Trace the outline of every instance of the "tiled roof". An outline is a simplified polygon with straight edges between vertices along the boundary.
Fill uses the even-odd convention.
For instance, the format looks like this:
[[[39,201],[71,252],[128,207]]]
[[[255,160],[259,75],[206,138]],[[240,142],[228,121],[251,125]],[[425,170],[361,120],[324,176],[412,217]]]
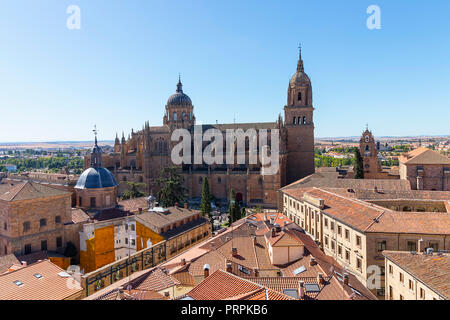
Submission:
[[[316,188],[310,188],[306,189],[297,189],[285,190],[285,193],[301,200],[305,194],[324,200],[325,207],[321,210],[326,214],[363,232],[380,232],[403,233],[442,234],[446,234],[450,233],[450,215],[446,213],[432,212],[400,212],[394,211],[366,202],[342,196],[332,192]]]
[[[78,208],[72,208],[71,215],[73,224],[74,223],[80,223],[84,222],[89,221],[90,218],[89,217],[82,209]]]
[[[234,299],[238,300],[242,299],[257,300],[261,299],[261,295],[257,295],[258,291],[265,288],[262,286],[222,270],[218,270],[206,278],[198,285],[190,291],[187,295],[195,300],[215,300]],[[290,298],[284,295],[272,293],[271,292],[272,298],[279,298],[285,300],[290,300]]]
[[[421,165],[434,164],[450,165],[450,158],[430,149],[422,147],[416,149],[405,154],[406,155],[399,156],[400,163]]]
[[[0,274],[1,274],[8,271],[9,268],[13,265],[21,265],[21,263],[16,257],[14,254],[7,254],[9,255],[1,256],[0,257]]]
[[[123,210],[132,212],[136,213],[139,212],[139,209],[146,210],[148,209],[148,204],[147,197],[139,197],[139,198],[124,200],[120,201],[118,204],[123,207]]]
[[[40,262],[33,264],[15,271],[0,275],[0,300],[62,300],[76,294],[80,293],[82,289],[80,285],[73,277],[69,276],[60,268],[52,263],[48,259]],[[37,278],[35,274],[40,274],[42,278]],[[14,283],[16,281],[20,281],[23,285]]]
[[[151,212],[147,211],[137,216],[138,217],[147,223],[154,226],[158,228],[162,228],[174,223],[195,215],[199,214],[201,211],[188,208],[188,209],[181,207],[171,207],[165,208],[167,211],[167,213],[152,211]]]
[[[106,293],[95,299],[96,300],[166,300],[168,299],[161,294],[155,291],[135,290],[134,289],[130,290],[123,290],[119,288],[118,289],[112,290]]]
[[[161,268],[158,267],[150,272],[136,279],[131,282],[132,288],[137,290],[154,291],[158,291],[166,289],[174,286],[180,283],[179,281],[167,273]]]
[[[396,179],[349,179],[325,178],[317,177],[313,174],[280,189],[285,192],[291,189],[312,187],[325,188],[342,188],[358,190],[374,190],[375,186],[379,190],[412,190],[408,180]]]
[[[432,255],[428,255],[421,253],[417,254],[413,254],[409,252],[389,251],[384,251],[383,254],[386,258],[394,263],[404,270],[418,279],[423,283],[439,294],[447,299],[450,299],[450,254],[443,254],[439,255],[435,253]]]
[[[0,200],[9,201],[17,201],[34,199],[43,198],[62,195],[70,196],[72,193],[65,191],[42,184],[29,181],[19,182],[12,184],[8,184],[4,183],[0,184]]]
[[[450,200],[450,191],[437,191],[415,190],[387,190],[383,191],[367,190],[353,190],[349,193],[348,189],[342,188],[321,188],[321,189],[344,196],[350,198],[354,198],[364,200],[421,200]]]

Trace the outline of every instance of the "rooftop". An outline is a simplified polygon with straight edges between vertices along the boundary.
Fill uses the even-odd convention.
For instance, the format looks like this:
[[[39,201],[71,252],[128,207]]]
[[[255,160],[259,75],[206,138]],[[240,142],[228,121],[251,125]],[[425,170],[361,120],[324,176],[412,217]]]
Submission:
[[[45,185],[38,183],[30,181],[19,181],[21,182],[7,183],[0,183],[0,200],[11,202],[14,201],[29,200],[34,199],[45,198],[55,196],[70,196],[72,193],[65,191]]]
[[[435,164],[450,165],[450,158],[439,153],[433,150],[424,147],[420,147],[403,155],[399,156],[399,162],[406,164],[426,165],[431,164]]]
[[[388,251],[384,251],[383,254],[386,258],[391,261],[426,285],[446,299],[450,299],[450,254],[443,253],[439,254],[435,253],[431,255],[421,253],[415,254],[410,252]]]

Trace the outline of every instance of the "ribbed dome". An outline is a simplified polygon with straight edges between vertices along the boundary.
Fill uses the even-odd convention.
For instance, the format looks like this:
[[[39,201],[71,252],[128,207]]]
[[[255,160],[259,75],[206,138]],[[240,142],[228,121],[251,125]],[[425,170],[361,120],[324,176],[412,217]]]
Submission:
[[[192,106],[192,102],[188,95],[187,95],[183,93],[181,79],[179,79],[179,81],[177,85],[177,88],[176,93],[170,96],[167,102],[167,105],[172,105],[176,106],[181,105],[185,105]]]
[[[167,102],[167,105],[192,105],[192,101],[191,100],[187,95],[181,92],[178,92],[170,96]]]
[[[107,169],[102,167],[96,168],[91,167],[85,170],[80,176],[75,187],[77,189],[90,189],[101,188],[114,187],[118,185],[113,174]]]

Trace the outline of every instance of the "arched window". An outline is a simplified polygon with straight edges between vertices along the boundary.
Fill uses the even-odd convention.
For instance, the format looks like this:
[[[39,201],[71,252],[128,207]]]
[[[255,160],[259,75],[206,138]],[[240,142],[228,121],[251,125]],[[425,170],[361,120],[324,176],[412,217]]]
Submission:
[[[176,121],[177,121],[177,114],[175,111],[173,114],[173,120]]]
[[[183,112],[182,115],[182,120],[186,120],[186,112]]]
[[[293,119],[293,123],[295,126],[296,123],[296,119],[298,118],[294,117]]]
[[[302,120],[301,117],[298,117],[298,123],[297,121],[298,125],[300,125],[302,124]]]
[[[306,124],[306,116],[304,116],[303,119],[303,124]]]
[[[218,177],[218,184],[221,184],[221,179],[222,178]]]
[[[199,177],[199,181],[198,179],[200,185],[201,183],[202,185],[203,180],[202,177]]]
[[[298,92],[298,101],[301,101],[302,100],[302,96],[301,92]]]

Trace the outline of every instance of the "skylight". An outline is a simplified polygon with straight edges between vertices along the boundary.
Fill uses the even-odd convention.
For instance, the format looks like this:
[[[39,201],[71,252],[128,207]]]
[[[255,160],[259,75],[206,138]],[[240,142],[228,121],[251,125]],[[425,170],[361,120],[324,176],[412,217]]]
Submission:
[[[293,274],[296,275],[301,273],[305,271],[306,271],[306,267],[304,266],[302,266],[298,268],[293,271]]]
[[[15,284],[20,287],[22,287],[24,285],[21,281],[17,280],[13,282]]]
[[[41,279],[43,276],[41,274],[37,273],[33,275],[35,276],[34,277],[38,279]]]
[[[320,288],[319,288],[318,284],[314,283],[306,283],[305,286],[306,292],[320,292]]]
[[[283,293],[293,298],[297,299],[298,297],[298,291],[295,289],[285,289],[284,288]]]

